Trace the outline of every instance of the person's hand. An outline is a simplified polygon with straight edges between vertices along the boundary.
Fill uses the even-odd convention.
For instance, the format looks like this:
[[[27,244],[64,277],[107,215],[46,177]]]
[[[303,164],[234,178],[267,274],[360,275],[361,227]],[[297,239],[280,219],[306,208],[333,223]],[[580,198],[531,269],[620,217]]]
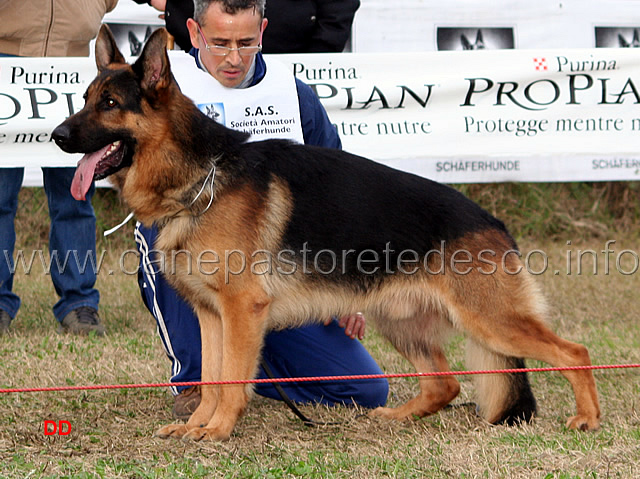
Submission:
[[[156,9],[164,13],[166,9],[166,0],[150,0],[149,4]]]
[[[339,326],[345,329],[345,334],[353,339],[357,338],[361,340],[365,337],[366,320],[363,314],[359,312],[344,316],[338,319]],[[323,324],[328,325],[333,321],[333,318],[330,318]]]

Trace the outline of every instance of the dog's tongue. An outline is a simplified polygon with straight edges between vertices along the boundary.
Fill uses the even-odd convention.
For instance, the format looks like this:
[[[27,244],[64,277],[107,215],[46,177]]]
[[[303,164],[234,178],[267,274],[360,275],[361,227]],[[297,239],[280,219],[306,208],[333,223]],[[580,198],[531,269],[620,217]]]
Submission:
[[[77,200],[85,200],[87,191],[88,191],[92,183],[96,167],[98,163],[103,157],[106,152],[111,146],[110,144],[93,153],[85,154],[82,159],[78,162],[71,187],[71,195]]]

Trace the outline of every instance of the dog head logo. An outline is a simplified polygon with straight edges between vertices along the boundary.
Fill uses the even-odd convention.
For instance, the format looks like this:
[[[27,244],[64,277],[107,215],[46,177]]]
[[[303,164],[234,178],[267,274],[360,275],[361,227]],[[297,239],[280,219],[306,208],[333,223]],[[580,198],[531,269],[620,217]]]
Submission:
[[[478,50],[510,49],[515,47],[515,40],[514,29],[511,27],[438,27],[436,32],[437,42],[437,49],[442,51],[461,50],[465,50],[469,51]]]
[[[137,37],[134,32],[130,30],[128,33],[128,37],[131,56],[139,56],[142,50],[143,46],[149,38],[152,32],[151,27],[147,27],[143,41],[140,41]]]
[[[595,40],[595,48],[640,48],[640,27],[618,26],[597,26],[594,28]]]
[[[461,34],[461,42],[463,50],[482,50],[486,48],[483,38],[482,31],[480,28],[477,32],[475,41],[474,43],[470,42],[465,34]]]
[[[633,37],[631,41],[627,41],[622,34],[618,34],[618,43],[621,48],[636,48],[640,47],[640,29],[633,29]]]
[[[212,103],[210,104],[197,104],[198,108],[208,117],[218,122],[218,123],[225,124],[225,112],[223,103]]]

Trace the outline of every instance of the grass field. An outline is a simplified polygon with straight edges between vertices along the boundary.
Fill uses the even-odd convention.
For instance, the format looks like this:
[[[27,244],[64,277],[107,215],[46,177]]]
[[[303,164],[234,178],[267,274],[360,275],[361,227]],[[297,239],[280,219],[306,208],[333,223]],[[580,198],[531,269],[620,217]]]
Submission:
[[[171,399],[166,389],[152,388],[97,391],[0,394],[0,477],[17,478],[102,477],[106,478],[245,477],[338,477],[361,478],[396,477],[463,478],[640,478],[640,372],[636,369],[595,371],[603,413],[602,429],[593,433],[570,432],[563,427],[575,406],[570,386],[558,373],[534,373],[530,378],[541,410],[533,423],[513,428],[485,424],[466,403],[473,400],[472,379],[461,376],[462,392],[453,407],[428,418],[406,423],[394,423],[367,417],[362,410],[305,406],[303,411],[317,420],[339,424],[307,428],[280,402],[255,397],[228,443],[195,443],[153,438],[153,431],[171,420]],[[531,270],[542,273],[537,276],[552,308],[551,325],[564,337],[587,345],[595,364],[640,364],[640,323],[637,319],[639,275],[635,273],[638,245],[638,195],[635,184],[522,185],[466,186],[462,189],[508,223],[525,255],[531,253]],[[56,300],[49,276],[35,269],[28,275],[18,271],[14,285],[24,302],[10,334],[0,337],[0,387],[25,387],[166,382],[170,370],[151,317],[140,302],[135,276],[121,272],[120,253],[132,247],[131,224],[107,240],[99,240],[98,250],[105,251],[105,262],[97,283],[101,293],[101,314],[109,334],[104,338],[58,335],[50,307]],[[27,252],[46,247],[46,205],[40,190],[30,189],[22,192],[17,247]],[[410,367],[370,329],[364,342],[385,372],[411,372]],[[126,214],[110,191],[101,191],[95,201],[100,231],[118,223]],[[400,404],[417,391],[415,379],[391,380],[390,405]],[[448,349],[451,367],[464,371],[464,339],[455,337]],[[68,421],[72,428],[68,436],[44,436],[44,420]],[[132,256],[124,266],[128,272],[136,267]],[[611,254],[602,253],[609,239]],[[605,256],[609,257],[609,273],[605,271]],[[529,360],[529,366],[547,366]]]

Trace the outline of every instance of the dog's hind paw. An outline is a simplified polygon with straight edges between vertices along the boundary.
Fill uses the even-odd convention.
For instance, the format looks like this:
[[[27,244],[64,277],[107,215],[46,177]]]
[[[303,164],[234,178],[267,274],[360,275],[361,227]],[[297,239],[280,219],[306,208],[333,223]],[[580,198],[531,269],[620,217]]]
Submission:
[[[165,439],[170,437],[179,438],[183,437],[187,434],[188,430],[185,424],[172,424],[164,426],[154,433],[154,437],[157,437]]]
[[[595,417],[590,417],[583,415],[575,415],[567,420],[566,427],[570,429],[574,429],[584,431],[594,431],[600,428],[600,422],[599,418]]]
[[[378,417],[390,420],[402,421],[412,419],[413,415],[410,413],[408,413],[400,408],[378,407],[369,412],[369,417]]]

